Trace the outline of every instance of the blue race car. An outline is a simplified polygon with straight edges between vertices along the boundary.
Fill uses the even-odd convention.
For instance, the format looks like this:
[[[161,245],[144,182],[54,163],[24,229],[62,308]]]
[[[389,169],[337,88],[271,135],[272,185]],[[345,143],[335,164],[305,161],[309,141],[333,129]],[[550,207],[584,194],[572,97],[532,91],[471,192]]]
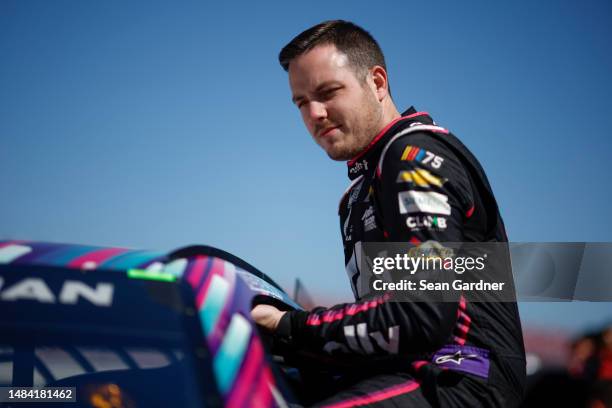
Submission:
[[[195,407],[215,406],[238,407],[285,407],[296,401],[291,383],[297,372],[269,353],[269,339],[256,328],[250,316],[251,307],[258,302],[270,303],[284,310],[301,308],[271,279],[244,261],[226,252],[206,246],[191,246],[169,253],[23,241],[0,241],[0,387],[70,387],[71,391],[55,397],[71,398],[68,407]],[[15,396],[28,396],[23,392],[3,401],[11,406],[29,406]],[[31,405],[39,408],[46,399],[30,391],[30,397],[40,397]],[[61,406],[61,402],[53,402],[50,406]]]

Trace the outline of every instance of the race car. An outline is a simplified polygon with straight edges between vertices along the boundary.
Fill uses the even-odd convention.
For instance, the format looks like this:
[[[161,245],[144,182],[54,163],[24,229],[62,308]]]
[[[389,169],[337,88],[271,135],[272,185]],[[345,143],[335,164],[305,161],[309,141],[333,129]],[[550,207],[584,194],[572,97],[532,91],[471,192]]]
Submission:
[[[44,406],[45,402],[53,406],[87,407],[285,407],[296,401],[293,383],[300,376],[278,356],[270,354],[270,339],[258,330],[249,314],[254,304],[269,303],[285,310],[302,308],[270,278],[238,257],[218,249],[206,246],[190,246],[169,253],[26,241],[0,241],[0,387],[13,387],[11,396],[4,391],[0,402],[8,406]],[[63,390],[64,394],[33,392],[33,390]]]

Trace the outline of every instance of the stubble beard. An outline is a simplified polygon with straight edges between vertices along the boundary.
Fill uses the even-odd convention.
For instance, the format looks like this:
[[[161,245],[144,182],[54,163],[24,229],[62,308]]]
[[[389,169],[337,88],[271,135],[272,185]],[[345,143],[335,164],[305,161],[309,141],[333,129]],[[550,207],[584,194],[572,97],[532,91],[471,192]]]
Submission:
[[[348,161],[355,157],[367,147],[377,134],[380,129],[380,124],[383,114],[383,110],[373,94],[365,90],[364,105],[363,103],[362,115],[358,123],[354,124],[350,135],[345,139],[348,143],[337,150],[331,149],[327,151],[328,156],[333,160],[340,161]]]

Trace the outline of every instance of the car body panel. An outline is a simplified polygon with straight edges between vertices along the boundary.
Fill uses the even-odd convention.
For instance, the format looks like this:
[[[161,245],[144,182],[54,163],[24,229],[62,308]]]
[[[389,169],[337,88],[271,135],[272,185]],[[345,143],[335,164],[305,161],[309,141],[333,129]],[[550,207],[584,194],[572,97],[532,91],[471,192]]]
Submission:
[[[238,258],[214,248],[201,246],[185,248],[168,253],[117,248],[24,241],[0,241],[0,271],[8,277],[10,272],[19,270],[40,272],[37,267],[52,275],[54,268],[67,276],[73,273],[77,281],[85,276],[110,276],[117,273],[123,278],[171,282],[176,281],[189,288],[193,312],[199,322],[208,366],[214,377],[215,389],[223,405],[233,407],[248,406],[269,407],[286,405],[287,398],[291,399],[291,393],[285,385],[266,352],[262,339],[249,314],[255,297],[262,297],[273,300],[287,309],[299,308],[280,287],[262,273]],[[11,288],[6,284],[0,287],[0,300],[18,300],[5,310],[17,310],[38,307],[52,308],[52,304],[36,305],[36,295],[25,291],[21,299],[15,289],[10,296],[3,297]],[[77,299],[75,295],[63,297],[72,301],[77,308],[91,308],[85,297]],[[62,301],[62,293],[55,298]],[[140,300],[135,296],[133,304]],[[18,284],[13,276],[14,287]],[[146,314],[145,310],[138,313]]]

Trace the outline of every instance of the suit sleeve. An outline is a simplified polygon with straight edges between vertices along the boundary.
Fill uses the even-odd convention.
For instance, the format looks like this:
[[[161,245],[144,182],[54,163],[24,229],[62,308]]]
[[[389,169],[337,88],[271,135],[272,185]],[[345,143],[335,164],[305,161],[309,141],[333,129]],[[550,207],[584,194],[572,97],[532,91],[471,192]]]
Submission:
[[[463,222],[465,215],[471,209],[472,195],[469,180],[461,163],[443,144],[425,133],[418,133],[399,138],[390,145],[385,154],[374,185],[376,199],[380,208],[381,222],[389,241],[418,243],[427,241],[460,242],[463,236]],[[301,347],[370,355],[409,354],[436,350],[448,341],[455,325],[458,306],[457,302],[404,302],[390,301],[389,296],[385,295],[358,302],[341,304],[328,308],[317,308],[309,312],[301,311],[288,312],[280,321],[278,335]]]

